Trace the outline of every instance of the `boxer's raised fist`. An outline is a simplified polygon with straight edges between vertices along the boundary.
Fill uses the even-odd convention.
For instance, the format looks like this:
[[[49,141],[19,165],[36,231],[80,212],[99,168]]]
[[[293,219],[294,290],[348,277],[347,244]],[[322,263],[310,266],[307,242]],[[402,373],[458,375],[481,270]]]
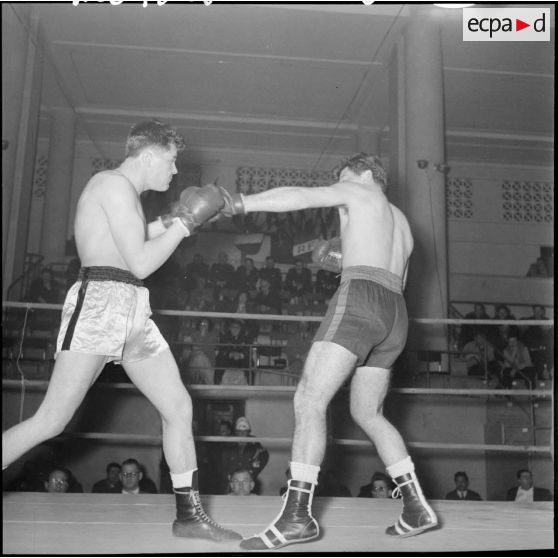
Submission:
[[[320,240],[313,249],[312,256],[312,261],[318,264],[322,269],[336,273],[340,273],[342,269],[342,263],[341,240],[338,236],[328,240]]]
[[[177,218],[189,232],[187,233],[192,233],[195,229],[214,217],[223,209],[225,203],[223,197],[219,188],[212,184],[201,187],[189,187],[182,191],[178,201],[173,206],[170,213],[160,217],[164,226],[168,228]]]

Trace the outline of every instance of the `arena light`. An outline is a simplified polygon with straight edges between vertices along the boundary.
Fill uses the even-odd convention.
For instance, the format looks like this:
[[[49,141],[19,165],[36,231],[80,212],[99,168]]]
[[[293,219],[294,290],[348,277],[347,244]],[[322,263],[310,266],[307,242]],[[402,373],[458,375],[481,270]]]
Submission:
[[[456,9],[461,9],[470,7],[476,5],[473,3],[434,3],[434,6],[441,7],[439,8]]]

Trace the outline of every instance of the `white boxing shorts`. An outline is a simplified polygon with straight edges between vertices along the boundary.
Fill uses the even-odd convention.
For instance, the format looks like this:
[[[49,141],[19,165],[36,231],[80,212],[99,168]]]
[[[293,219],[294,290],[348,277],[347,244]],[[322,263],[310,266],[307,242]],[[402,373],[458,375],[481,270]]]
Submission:
[[[61,351],[69,351],[108,356],[107,362],[123,363],[143,360],[156,355],[169,346],[154,322],[150,319],[151,313],[148,290],[141,281],[128,271],[111,267],[95,267],[81,268],[78,279],[68,291],[63,307],[61,325],[57,341],[57,354]]]

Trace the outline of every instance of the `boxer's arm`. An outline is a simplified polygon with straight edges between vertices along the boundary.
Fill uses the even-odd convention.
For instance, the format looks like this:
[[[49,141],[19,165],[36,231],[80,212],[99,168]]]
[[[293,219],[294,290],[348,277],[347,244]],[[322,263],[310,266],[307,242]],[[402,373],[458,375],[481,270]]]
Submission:
[[[259,193],[251,195],[243,196],[244,207],[246,212],[282,212],[293,211],[310,208],[329,207],[339,206],[349,204],[351,197],[351,192],[343,185],[339,183],[326,187],[281,187],[275,188]]]
[[[165,230],[167,234],[162,234],[146,241],[146,228],[143,216],[140,212],[136,191],[131,187],[116,187],[109,182],[102,192],[100,198],[114,242],[127,266],[134,275],[141,279],[145,278],[161,266],[170,256],[184,237],[184,227],[178,220]]]
[[[151,240],[165,233],[168,229],[162,223],[161,219],[157,219],[147,224],[147,238]]]

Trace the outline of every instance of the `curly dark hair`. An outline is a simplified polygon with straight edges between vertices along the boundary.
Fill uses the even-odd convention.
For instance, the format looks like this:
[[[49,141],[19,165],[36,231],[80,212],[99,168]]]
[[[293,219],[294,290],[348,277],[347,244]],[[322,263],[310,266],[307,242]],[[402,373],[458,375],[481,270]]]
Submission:
[[[342,160],[338,166],[337,165],[333,171],[334,179],[338,180],[342,170],[347,169],[356,174],[359,175],[370,169],[374,181],[381,187],[384,192],[387,190],[387,174],[380,159],[375,155],[360,152],[349,156]]]
[[[144,148],[152,146],[163,148],[168,148],[174,144],[179,152],[185,148],[184,138],[169,125],[156,120],[149,120],[137,124],[132,127],[127,138],[125,149],[125,157],[136,157]]]

